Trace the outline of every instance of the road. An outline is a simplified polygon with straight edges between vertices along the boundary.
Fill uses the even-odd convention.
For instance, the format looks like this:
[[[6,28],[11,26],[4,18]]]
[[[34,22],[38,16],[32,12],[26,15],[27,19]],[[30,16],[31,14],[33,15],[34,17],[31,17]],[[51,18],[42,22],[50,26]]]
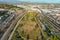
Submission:
[[[47,40],[50,39],[49,35],[53,34],[53,35],[56,34],[57,35],[57,34],[60,34],[60,28],[59,28],[60,26],[55,21],[52,21],[53,20],[53,18],[48,18],[51,16],[48,17],[45,13],[47,12],[43,11],[42,9],[38,8],[35,9],[37,11],[40,12],[40,14],[41,16],[38,18],[38,20],[41,20],[39,21],[42,26],[42,28],[40,27],[41,28],[41,32],[42,32],[43,38],[46,38],[46,35],[44,33],[42,29],[43,28],[44,30],[46,30],[46,32],[48,36]],[[46,28],[47,27],[51,32],[48,32],[48,30]],[[43,21],[42,19],[44,19]],[[59,38],[59,37],[57,36]],[[47,24],[47,25],[46,24]],[[49,34],[49,35],[48,35]]]
[[[14,14],[11,14],[4,22],[0,24],[0,30],[1,34],[0,35],[0,39],[8,27],[11,23],[12,18],[13,20]],[[3,32],[1,32],[1,31],[2,31]]]
[[[60,26],[58,25],[56,24],[58,23],[52,22],[53,19],[48,18],[46,14],[45,16],[45,12],[39,8],[36,8],[37,11],[40,12],[42,18],[43,16],[44,18],[48,23],[45,24],[50,24],[48,25],[54,29],[54,34],[55,34],[60,33],[59,30],[60,32],[60,27],[59,29]],[[52,29],[52,31],[53,31],[53,30]],[[56,32],[57,32],[58,33],[56,33]]]
[[[42,28],[40,27],[41,31],[43,36],[45,37],[45,35],[42,29],[43,28],[44,29],[45,29],[47,33],[48,34],[53,34],[48,32],[48,30],[46,30],[46,27],[52,31],[50,32],[54,32],[52,33],[55,34],[56,34],[59,33],[60,29],[58,27],[56,23],[52,22],[53,19],[49,18],[45,13],[44,11],[39,8],[36,8],[37,11],[40,12],[41,15],[38,19],[38,20],[42,26]],[[11,40],[12,36],[14,33],[14,32],[19,24],[18,22],[12,33],[11,34],[11,35],[8,40]],[[45,20],[40,19],[42,18]],[[46,24],[47,24],[47,25],[46,26]],[[53,29],[51,29],[51,28],[52,28]],[[40,17],[41,17],[41,18],[40,18]],[[57,33],[56,33],[56,32],[57,32]]]
[[[41,16],[38,18],[38,20],[42,26],[42,28],[43,30],[41,30],[42,34],[44,35],[43,30],[46,30],[46,26],[51,30],[51,32],[53,32],[53,34],[59,34],[60,33],[60,26],[54,21],[53,18],[50,17],[51,17],[45,14],[45,11],[44,11],[41,9],[37,7],[37,8],[34,8],[34,11],[36,9],[38,12],[40,12]],[[7,30],[2,37],[1,40],[11,40],[12,36],[14,34],[14,32],[19,24],[19,22],[25,14],[25,13],[19,15],[12,23],[10,26]],[[6,23],[7,20],[4,23]],[[47,34],[50,34],[47,32]],[[2,30],[5,29],[3,28]],[[26,9],[26,10],[28,10]],[[7,22],[7,23],[9,23]],[[46,25],[46,24],[48,24]],[[10,35],[10,34],[12,34]],[[9,36],[11,36],[9,37]],[[11,18],[11,17],[10,18]],[[44,20],[43,19],[44,19]],[[18,22],[18,23],[17,22]],[[4,25],[5,26],[5,25]],[[41,28],[40,28],[41,29]],[[9,38],[9,39],[8,39]]]
[[[14,14],[11,14],[0,26],[1,26],[1,30],[5,30],[4,29],[9,23],[13,18],[14,16]]]
[[[16,29],[20,23],[21,19],[26,15],[24,14],[17,23],[10,36],[8,40],[12,40],[11,39]]]
[[[17,17],[15,16],[15,19],[12,23],[7,30],[3,35],[1,39],[2,40],[7,40],[11,33],[15,27],[19,19],[20,19],[24,16],[22,15],[25,15],[25,11],[24,13],[19,13],[21,14]],[[2,28],[1,30],[5,30],[3,29],[8,25],[10,20],[14,17],[14,15],[11,15],[10,17],[3,22],[1,26],[5,26],[3,27]],[[21,8],[24,8],[27,12],[28,8],[24,7]],[[16,7],[20,7],[22,6],[18,6]]]
[[[1,40],[8,40],[6,39],[10,36],[9,35],[12,31],[16,25],[18,21],[21,17],[23,17],[24,14],[25,13],[21,14],[15,19],[7,30],[2,37]]]

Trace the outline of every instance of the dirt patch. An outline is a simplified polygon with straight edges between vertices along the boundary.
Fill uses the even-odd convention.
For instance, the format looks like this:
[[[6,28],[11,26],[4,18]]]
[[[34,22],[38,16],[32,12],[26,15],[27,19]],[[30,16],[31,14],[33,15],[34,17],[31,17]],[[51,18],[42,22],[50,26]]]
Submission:
[[[25,32],[29,32],[34,29],[35,29],[36,22],[35,24],[35,22],[31,22],[31,20],[28,24],[23,27],[23,28]]]

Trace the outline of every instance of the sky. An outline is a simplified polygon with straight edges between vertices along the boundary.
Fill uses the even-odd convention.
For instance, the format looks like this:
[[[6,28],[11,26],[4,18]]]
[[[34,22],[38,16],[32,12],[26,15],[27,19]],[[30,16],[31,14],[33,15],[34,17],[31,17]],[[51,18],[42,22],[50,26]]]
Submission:
[[[10,2],[8,3],[14,2],[12,3],[21,1],[26,2],[35,2],[46,3],[60,3],[60,0],[0,0],[1,3],[1,1],[4,2]]]

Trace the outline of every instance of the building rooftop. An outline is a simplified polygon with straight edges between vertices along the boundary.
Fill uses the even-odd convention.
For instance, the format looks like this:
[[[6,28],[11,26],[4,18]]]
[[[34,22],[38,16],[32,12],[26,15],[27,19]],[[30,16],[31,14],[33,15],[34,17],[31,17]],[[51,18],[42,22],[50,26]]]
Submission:
[[[0,8],[0,11],[7,11],[9,10],[5,9]]]

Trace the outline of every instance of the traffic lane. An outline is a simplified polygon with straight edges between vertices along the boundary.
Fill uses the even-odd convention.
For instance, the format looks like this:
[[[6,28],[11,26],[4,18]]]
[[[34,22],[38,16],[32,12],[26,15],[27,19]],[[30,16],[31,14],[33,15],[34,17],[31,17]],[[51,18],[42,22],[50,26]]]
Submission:
[[[42,13],[42,15],[43,17],[44,13],[41,9]]]
[[[47,18],[47,15],[44,14],[46,13],[42,11],[42,16],[44,16],[51,22],[50,18]],[[55,24],[56,27],[55,28],[58,26],[56,25],[57,23],[56,24],[52,22],[54,26]],[[58,29],[59,31],[59,28]]]
[[[43,16],[45,21],[46,19],[46,23],[47,22],[51,25],[48,25],[53,27],[52,28],[54,27],[52,26],[50,20],[49,22],[49,19],[42,15],[42,18]],[[56,30],[55,27],[54,30]],[[47,19],[48,19],[48,20],[47,20]]]
[[[0,26],[1,26],[1,30],[4,30],[5,27],[8,26],[9,22],[13,19],[14,16],[12,15],[6,19]]]
[[[14,22],[13,20],[13,22],[4,34],[1,39],[2,40],[6,39],[4,40],[6,40],[7,36],[8,38],[9,33],[11,33],[11,32],[14,28],[17,23],[17,21],[25,14],[20,14],[15,20]]]
[[[53,23],[54,27],[60,31],[59,27],[60,29],[60,27],[56,22],[48,17],[47,17],[51,23],[52,25]]]

